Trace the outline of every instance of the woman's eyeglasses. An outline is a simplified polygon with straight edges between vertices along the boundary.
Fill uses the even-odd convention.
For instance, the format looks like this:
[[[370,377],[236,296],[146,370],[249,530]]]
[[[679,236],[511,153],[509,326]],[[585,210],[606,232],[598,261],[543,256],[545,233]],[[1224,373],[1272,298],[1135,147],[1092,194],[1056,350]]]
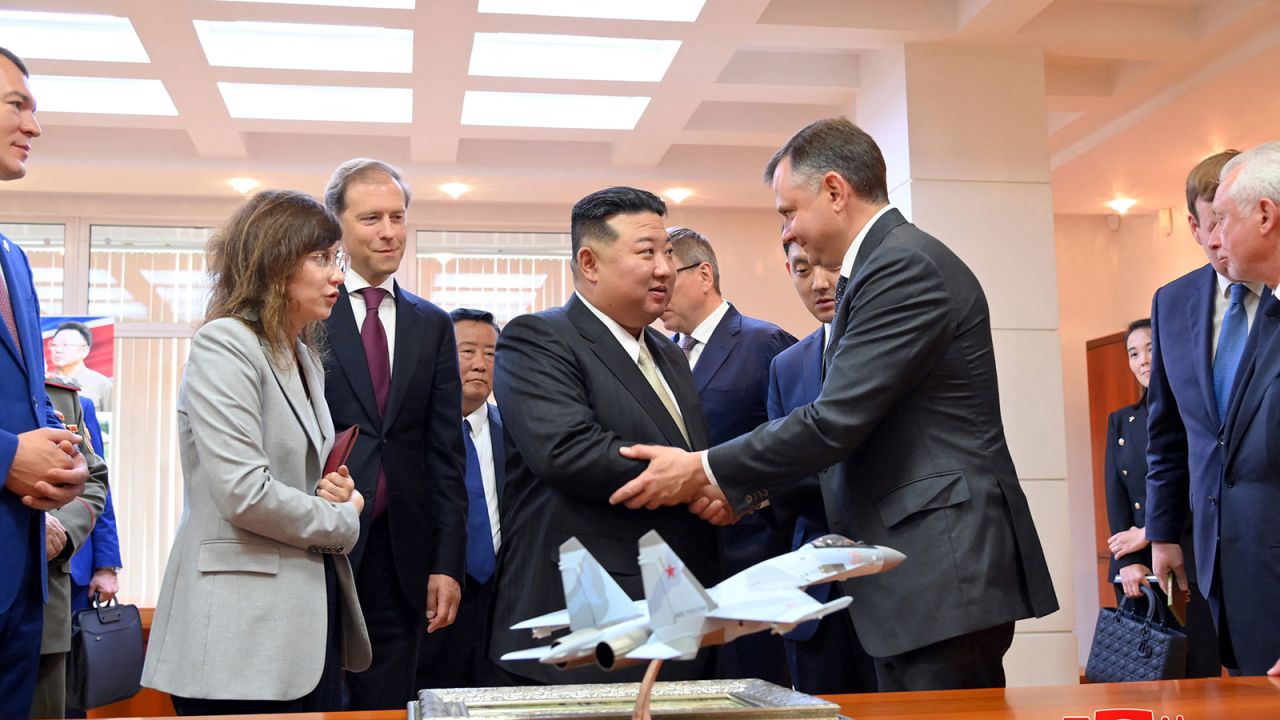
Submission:
[[[342,251],[332,252],[321,252],[312,253],[307,256],[307,260],[317,267],[323,270],[330,270],[336,267],[341,272],[346,273],[349,268],[349,263],[350,259],[348,254]]]

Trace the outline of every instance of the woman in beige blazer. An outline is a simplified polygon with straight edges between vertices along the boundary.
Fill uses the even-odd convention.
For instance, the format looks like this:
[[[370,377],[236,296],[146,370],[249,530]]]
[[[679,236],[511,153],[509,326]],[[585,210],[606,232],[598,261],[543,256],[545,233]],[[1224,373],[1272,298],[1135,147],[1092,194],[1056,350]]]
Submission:
[[[341,710],[341,669],[361,671],[371,663],[370,647],[346,554],[357,542],[363,500],[344,467],[321,478],[323,464],[333,444],[334,429],[325,402],[319,331],[337,299],[344,260],[339,254],[340,224],[323,206],[302,193],[264,190],[241,207],[209,242],[209,262],[214,284],[206,321],[194,336],[178,400],[178,427],[185,496],[184,510],[161,587],[144,669],[143,684],[171,694],[179,715],[321,711]]]

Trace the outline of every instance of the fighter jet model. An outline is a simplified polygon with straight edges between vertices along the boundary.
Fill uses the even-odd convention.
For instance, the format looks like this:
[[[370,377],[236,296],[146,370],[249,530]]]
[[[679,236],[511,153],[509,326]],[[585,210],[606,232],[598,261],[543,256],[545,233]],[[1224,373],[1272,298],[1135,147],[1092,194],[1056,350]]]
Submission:
[[[825,535],[791,552],[763,561],[731,577],[707,591],[656,531],[650,531],[639,540],[639,559],[645,592],[644,601],[633,601],[575,537],[560,546],[560,570],[568,608],[515,624],[512,630],[532,630],[534,638],[544,638],[566,627],[570,632],[546,645],[504,654],[502,660],[535,660],[565,669],[595,662],[605,671],[651,660],[692,659],[700,647],[726,643],[740,636],[768,629],[777,634],[789,632],[797,625],[846,608],[852,600],[846,596],[822,604],[802,590],[808,586],[881,572],[899,565],[906,557],[892,548],[862,544],[834,534]]]

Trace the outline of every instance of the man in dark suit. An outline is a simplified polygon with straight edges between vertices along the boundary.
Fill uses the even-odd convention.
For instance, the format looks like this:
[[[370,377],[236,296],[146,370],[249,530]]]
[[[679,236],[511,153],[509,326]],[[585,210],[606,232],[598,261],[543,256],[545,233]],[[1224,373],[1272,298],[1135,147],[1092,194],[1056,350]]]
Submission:
[[[373,664],[367,671],[347,674],[351,710],[403,708],[415,695],[414,681],[425,614],[428,633],[452,624],[460,601],[466,538],[465,453],[460,425],[461,395],[452,322],[443,310],[399,286],[392,277],[404,255],[409,191],[396,168],[375,160],[355,159],[336,169],[325,191],[325,203],[340,219],[350,267],[336,307],[326,323],[331,351],[326,358],[326,398],[338,431],[357,424],[361,429],[347,466],[371,509],[361,514],[361,538],[350,557],[373,652]]]
[[[1158,289],[1152,303],[1152,352],[1147,407],[1146,482],[1143,517],[1146,524],[1120,534],[1119,543],[1135,549],[1136,558],[1143,542],[1151,542],[1152,568],[1165,586],[1171,546],[1177,549],[1177,565],[1185,565],[1192,605],[1205,601],[1215,575],[1218,516],[1208,498],[1215,496],[1222,477],[1222,459],[1219,438],[1235,377],[1234,365],[1240,362],[1244,346],[1242,338],[1223,333],[1224,321],[1231,307],[1232,285],[1239,285],[1241,324],[1225,326],[1246,338],[1263,295],[1268,292],[1260,282],[1242,283],[1229,274],[1225,257],[1211,245],[1211,235],[1217,224],[1212,208],[1222,167],[1239,152],[1231,149],[1205,158],[1192,169],[1185,183],[1190,231],[1210,262]],[[1233,667],[1226,637],[1218,639],[1226,665]],[[1192,554],[1182,550],[1188,527],[1190,531]],[[1207,509],[1203,518],[1192,518],[1191,507]]]
[[[1247,334],[1247,346],[1238,351],[1243,372],[1227,374],[1235,378],[1220,433],[1221,472],[1200,487],[1191,485],[1191,503],[1200,586],[1210,588],[1207,597],[1214,612],[1226,664],[1244,675],[1280,674],[1280,618],[1273,606],[1280,593],[1280,576],[1275,571],[1274,550],[1280,546],[1280,528],[1274,519],[1280,511],[1280,453],[1276,451],[1275,437],[1280,408],[1275,390],[1280,381],[1280,306],[1273,294],[1261,301],[1252,333],[1247,330],[1237,291],[1222,321],[1221,336],[1242,343]],[[1211,205],[1216,222],[1207,249],[1226,258],[1226,274],[1243,282],[1262,282],[1275,288],[1280,281],[1280,141],[1266,143],[1231,159],[1222,169],[1220,185]],[[1147,529],[1153,540],[1153,570],[1161,579],[1173,572],[1181,589],[1187,591],[1188,581],[1174,533],[1184,519],[1176,514],[1181,498],[1166,497],[1180,491],[1168,484],[1148,483]],[[1233,352],[1233,345],[1219,343],[1218,356]],[[1152,517],[1153,510],[1163,510],[1159,518]]]
[[[416,687],[421,688],[479,687],[495,683],[492,663],[485,652],[489,635],[488,614],[492,592],[496,553],[501,544],[500,501],[506,482],[505,470],[506,458],[502,418],[496,405],[489,403],[496,346],[500,332],[492,313],[477,309],[459,308],[450,312],[456,341],[462,390],[462,430],[467,452],[466,483],[468,495],[466,579],[455,621],[448,627],[425,636],[419,657]]]
[[[692,502],[691,509],[715,520],[768,505],[772,494],[787,491],[820,469],[831,529],[903,551],[907,559],[897,571],[848,582],[854,623],[864,647],[875,658],[880,691],[1004,686],[1002,659],[1011,644],[1016,620],[1050,614],[1058,606],[1039,539],[1003,435],[987,302],[978,281],[964,263],[941,242],[910,224],[888,201],[884,159],[873,139],[847,119],[818,120],[797,133],[774,157],[767,170],[785,227],[816,264],[841,266],[826,376],[819,399],[707,453],[686,453],[668,448],[628,448],[626,457],[653,460],[646,472],[610,498],[634,507]]]
[[[0,234],[0,475],[5,479],[0,494],[0,624],[0,717],[24,717],[30,712],[40,655],[43,603],[46,591],[46,556],[44,511],[64,506],[82,493],[88,473],[84,458],[75,447],[82,439],[65,429],[55,414],[44,389],[43,361],[38,302],[29,264],[21,248]],[[0,96],[5,104],[0,117],[0,182],[23,178],[31,141],[42,133],[34,117],[35,101],[27,80],[29,73],[21,58],[0,47]]]
[[[803,304],[820,325],[814,332],[777,355],[770,366],[767,405],[769,420],[784,417],[795,409],[813,402],[820,394],[824,372],[823,357],[835,309],[834,293],[839,276],[839,268],[829,268],[811,263],[805,250],[789,236],[784,236],[783,245],[788,273]],[[784,636],[785,649],[794,687],[803,692],[814,694],[873,692],[877,689],[874,663],[859,642],[849,613],[840,612],[803,624]],[[791,545],[792,549],[828,533],[826,513],[817,476],[810,476],[802,486],[772,506],[777,510],[785,503],[796,515]],[[807,590],[818,602],[829,602],[838,588],[831,582],[813,586]]]
[[[621,457],[619,448],[637,442],[670,445],[693,451],[707,446],[707,430],[688,364],[677,346],[649,326],[667,307],[675,264],[664,223],[665,204],[651,192],[621,187],[594,192],[573,206],[571,229],[575,292],[563,307],[518,317],[507,324],[498,343],[494,391],[507,425],[508,474],[502,509],[503,540],[499,556],[490,655],[496,662],[503,653],[540,644],[528,633],[509,630],[514,623],[566,607],[558,566],[558,547],[575,536],[633,599],[644,596],[638,561],[638,539],[649,530],[657,530],[707,587],[719,581],[722,571],[716,530],[681,507],[641,512],[609,505],[608,496],[644,469],[644,463]],[[617,682],[640,678],[643,666],[606,674],[593,666],[564,670],[530,661],[499,662],[515,683]],[[701,678],[711,670],[705,650],[695,661],[665,664],[662,676],[669,679]]]
[[[710,443],[719,444],[751,430],[767,419],[766,405],[769,365],[778,353],[797,342],[793,336],[772,323],[745,316],[723,298],[720,288],[720,273],[715,251],[708,239],[690,228],[668,228],[677,266],[670,302],[661,320],[688,359],[707,423]],[[781,639],[771,633],[759,633],[738,638],[720,649],[719,676],[729,678],[760,678],[782,686],[791,686]],[[790,537],[761,512],[723,529],[726,574],[731,576],[766,559],[789,551]]]

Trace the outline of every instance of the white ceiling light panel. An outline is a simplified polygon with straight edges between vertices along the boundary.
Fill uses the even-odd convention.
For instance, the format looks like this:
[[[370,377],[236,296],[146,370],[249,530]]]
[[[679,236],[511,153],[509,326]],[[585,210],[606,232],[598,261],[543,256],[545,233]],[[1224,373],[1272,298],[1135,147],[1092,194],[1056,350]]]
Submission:
[[[412,71],[412,31],[377,27],[263,22],[194,20],[194,25],[208,61],[212,66],[337,71],[408,73]]]
[[[123,115],[174,116],[179,115],[161,80],[143,79],[40,75],[33,75],[30,80],[33,93],[37,97],[39,113],[58,112]]]
[[[312,86],[219,82],[218,87],[229,113],[233,118],[381,123],[408,123],[412,121],[412,89],[402,88]]]
[[[475,76],[487,76],[558,79],[660,82],[681,45],[681,41],[515,33],[475,33],[468,74]]]
[[[390,9],[415,9],[415,0],[222,0],[229,2],[252,2],[259,3],[305,5]]]
[[[463,125],[556,128],[633,130],[650,101],[650,97],[468,91],[464,95],[462,118]]]
[[[62,60],[149,63],[149,58],[128,18],[108,15],[0,10],[0,26],[4,31],[4,47],[25,59],[33,58]]]
[[[693,22],[697,18],[706,0],[536,0],[479,0],[478,11],[482,13],[511,14],[612,19]]]

